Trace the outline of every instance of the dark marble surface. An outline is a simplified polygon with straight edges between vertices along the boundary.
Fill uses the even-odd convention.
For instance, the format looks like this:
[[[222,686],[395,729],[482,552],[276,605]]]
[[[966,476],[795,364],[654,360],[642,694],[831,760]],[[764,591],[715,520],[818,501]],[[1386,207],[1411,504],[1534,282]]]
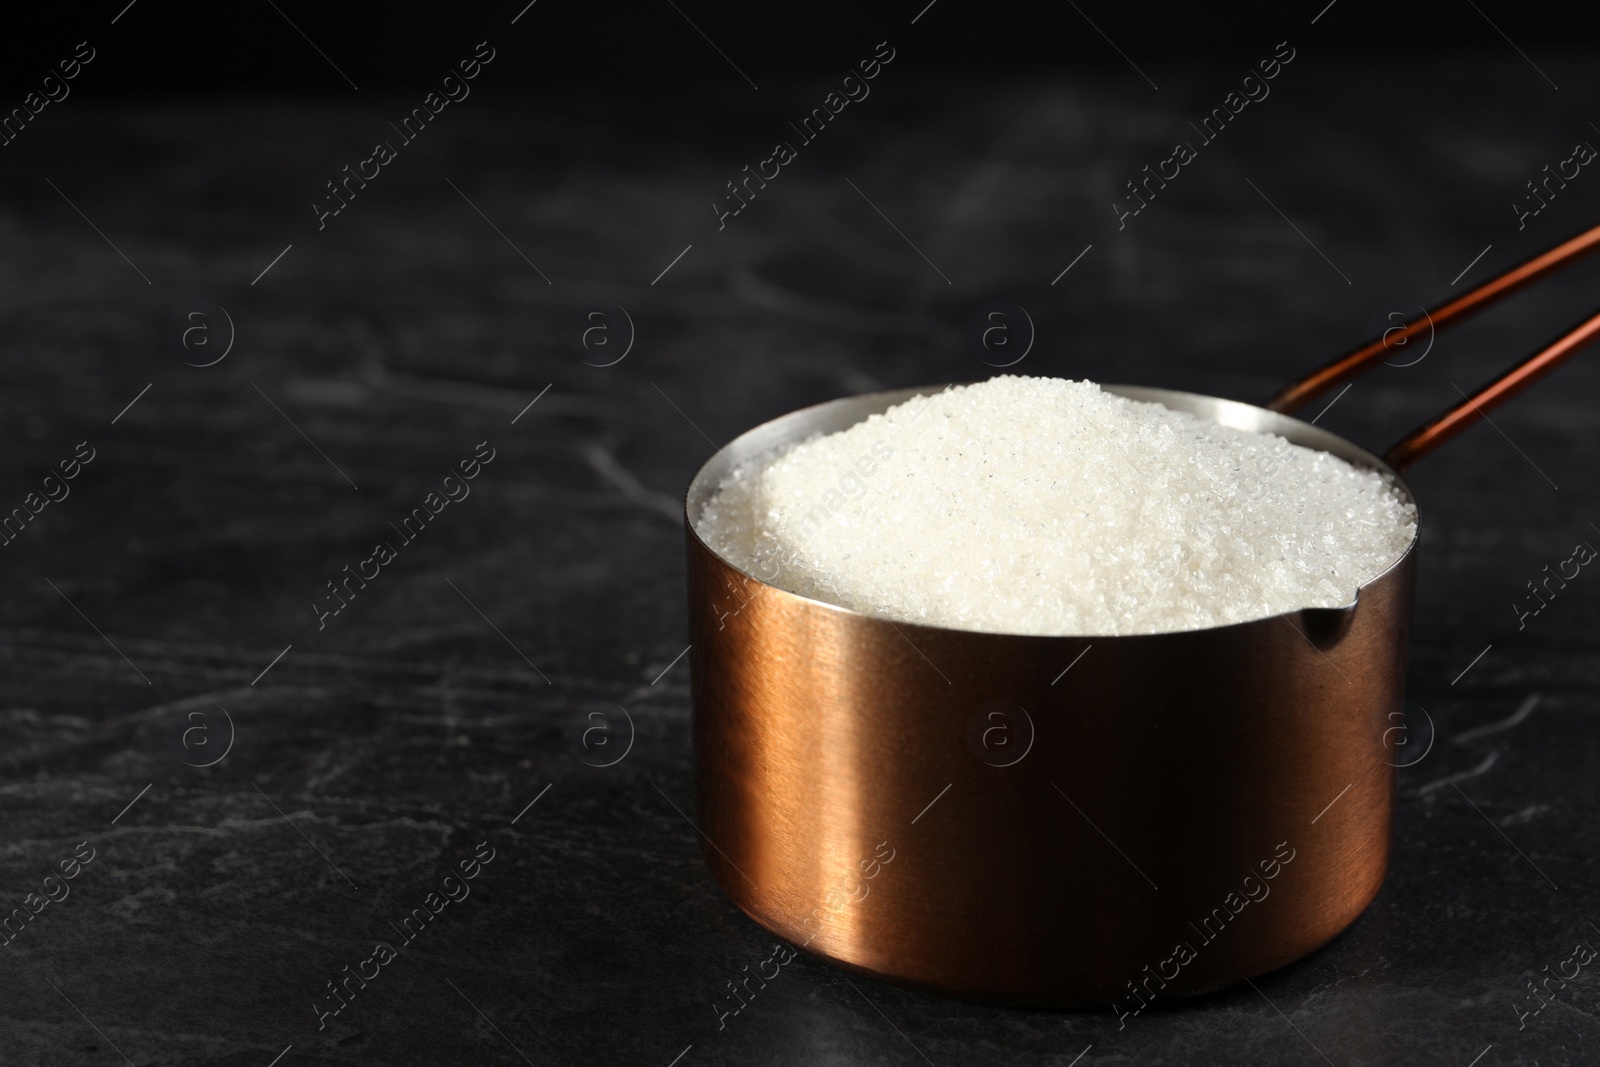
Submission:
[[[833,86],[821,79],[751,89],[725,68],[697,87],[499,92],[492,68],[320,232],[310,202],[425,92],[324,102],[119,103],[74,98],[46,110],[0,159],[2,507],[14,507],[84,440],[96,458],[0,555],[0,895],[15,908],[83,841],[94,857],[0,954],[0,1063],[257,1065],[290,1064],[1298,1064],[1586,1064],[1600,1056],[1600,978],[1586,970],[1535,1016],[1526,986],[1596,931],[1598,579],[1586,573],[1521,631],[1511,606],[1527,581],[1596,534],[1600,369],[1589,355],[1415,469],[1425,534],[1408,691],[1438,730],[1430,752],[1402,775],[1392,872],[1373,908],[1327,950],[1256,983],[1141,1016],[999,1010],[858,980],[802,957],[720,1032],[711,1002],[772,940],[723,899],[699,859],[693,812],[680,492],[715,443],[792,408],[854,391],[984,376],[962,333],[980,303],[1003,298],[1030,309],[1038,340],[1019,371],[1164,385],[1253,400],[1341,347],[1593,220],[1600,178],[1586,170],[1521,232],[1511,205],[1526,181],[1589,139],[1594,67],[1583,54],[1522,56],[1493,37],[1480,53],[1340,60],[1297,18],[1259,41],[1294,37],[1296,60],[1146,211],[1118,231],[1111,202],[1245,74],[1249,60],[1148,70],[1159,91],[1122,63],[1000,83],[940,80],[915,66],[915,28],[899,31],[897,61],[723,231],[709,204]],[[1600,265],[1591,262],[1438,342],[1421,362],[1363,378],[1321,421],[1379,447],[1589,309]],[[312,604],[486,440],[495,459],[322,630]],[[324,1030],[313,1002],[478,848],[495,858]],[[626,759],[595,769],[575,744],[589,713],[622,706],[636,729]],[[580,347],[588,312],[625,307],[637,337],[625,360],[606,367],[628,329],[611,310],[612,349]],[[219,364],[229,324],[213,309],[185,351],[172,325],[198,301],[225,309],[237,339]]]

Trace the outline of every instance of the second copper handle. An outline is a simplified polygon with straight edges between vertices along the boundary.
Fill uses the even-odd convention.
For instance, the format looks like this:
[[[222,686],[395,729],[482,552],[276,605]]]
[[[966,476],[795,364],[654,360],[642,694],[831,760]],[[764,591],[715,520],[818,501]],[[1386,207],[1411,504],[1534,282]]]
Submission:
[[[1481,418],[1487,418],[1488,411],[1510,399],[1553,370],[1580,348],[1600,335],[1600,312],[1586,320],[1504,374],[1492,380],[1470,396],[1463,393],[1463,400],[1407,435],[1390,448],[1383,458],[1398,472],[1433,451]]]

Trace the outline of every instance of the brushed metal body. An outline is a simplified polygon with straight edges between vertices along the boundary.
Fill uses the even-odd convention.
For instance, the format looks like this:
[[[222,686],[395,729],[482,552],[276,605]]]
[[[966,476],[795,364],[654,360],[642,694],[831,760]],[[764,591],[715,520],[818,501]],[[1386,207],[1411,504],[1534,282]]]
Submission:
[[[1394,793],[1391,736],[1401,710],[1416,542],[1346,608],[1306,610],[1237,625],[1144,636],[1041,637],[969,632],[886,621],[783,591],[719,558],[694,531],[703,506],[732,468],[782,443],[845,428],[929,388],[850,397],[792,413],[744,433],[701,468],[686,497],[698,809],[706,863],[729,898],[766,929],[844,967],[962,997],[1018,1004],[1067,1005],[1198,993],[1276,969],[1310,953],[1352,924],[1378,891],[1386,870]],[[1269,432],[1393,475],[1379,458],[1330,432],[1257,406],[1168,390],[1106,385],[1107,390],[1243,429]],[[974,715],[994,700],[1021,707],[1032,726],[1031,748],[1010,766],[992,766],[971,743]],[[1246,900],[1250,875],[1267,895]]]

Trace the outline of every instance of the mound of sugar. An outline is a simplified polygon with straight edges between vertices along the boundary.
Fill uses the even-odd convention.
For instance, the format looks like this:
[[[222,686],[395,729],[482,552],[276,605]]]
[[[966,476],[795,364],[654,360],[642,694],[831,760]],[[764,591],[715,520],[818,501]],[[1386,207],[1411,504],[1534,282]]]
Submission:
[[[1005,376],[908,401],[847,429],[764,455],[726,480],[700,514],[695,528],[709,546],[740,569],[792,592],[892,620],[987,632],[1084,636],[1157,633],[1226,625],[1304,608],[1348,605],[1361,584],[1379,575],[1400,557],[1415,537],[1416,513],[1389,478],[1272,435],[1235,430],[1154,404],[1117,397],[1088,382]]]

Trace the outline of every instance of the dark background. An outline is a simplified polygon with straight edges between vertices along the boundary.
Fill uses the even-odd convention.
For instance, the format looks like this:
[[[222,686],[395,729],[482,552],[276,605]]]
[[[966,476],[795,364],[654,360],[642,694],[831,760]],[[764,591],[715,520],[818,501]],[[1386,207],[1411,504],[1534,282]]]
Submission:
[[[15,16],[33,32],[13,32],[1,48],[9,84],[25,85],[30,66],[49,67],[57,53],[86,38],[117,41],[121,51],[103,61],[101,94],[210,97],[219,92],[260,92],[307,97],[339,95],[347,85],[327,66],[314,72],[292,48],[310,38],[362,87],[406,89],[432,65],[452,59],[451,41],[497,31],[527,3],[409,1],[381,5],[266,3],[207,6],[142,2],[107,30],[128,0],[83,5],[73,15]],[[539,0],[524,19],[539,16],[519,33],[516,70],[501,73],[501,81],[541,86],[581,83],[643,87],[669,92],[685,81],[720,81],[688,46],[711,50],[686,17],[759,82],[761,75],[819,75],[857,60],[858,42],[902,36],[928,0],[889,4],[826,2],[788,7],[704,0],[694,3],[568,4]],[[1100,64],[1117,60],[1102,31],[1134,59],[1173,61],[1235,57],[1253,59],[1266,35],[1278,39],[1318,15],[1327,1],[1290,7],[1264,1],[1195,6],[1166,0],[1124,4],[952,4],[941,0],[915,25],[916,49],[908,64],[922,71],[1058,75],[1062,64]],[[1341,0],[1315,27],[1319,51],[1363,54],[1402,64],[1442,50],[1465,47],[1508,48],[1501,31],[1524,49],[1592,42],[1600,31],[1600,12],[1583,5],[1429,2],[1394,5],[1365,0]]]
[[[1424,539],[1408,687],[1421,759],[1402,773],[1390,880],[1368,913],[1322,953],[1248,986],[1138,1017],[985,1008],[858,980],[802,957],[720,1032],[712,1005],[729,978],[769,955],[771,939],[726,902],[700,863],[693,814],[680,493],[716,443],[793,408],[853,392],[985,377],[965,327],[987,300],[1026,306],[1038,337],[1020,372],[1161,385],[1256,401],[1308,367],[1596,221],[1600,180],[1587,169],[1520,230],[1511,204],[1579,141],[1596,142],[1594,12],[1561,5],[1087,5],[1055,7],[629,5],[475,5],[175,7],[142,0],[26,17],[4,41],[7,108],[83,39],[98,57],[0,153],[0,510],[15,506],[86,439],[97,459],[0,554],[0,905],[15,907],[83,840],[97,856],[0,954],[0,1063],[580,1063],[1074,1063],[1583,1064],[1600,1048],[1600,982],[1585,973],[1535,1016],[1526,984],[1596,938],[1598,581],[1586,572],[1521,630],[1513,607],[1528,582],[1596,532],[1599,372],[1590,353],[1414,469]],[[1586,262],[1355,384],[1318,422],[1377,449],[1594,308],[1600,262]],[[473,86],[322,230],[311,204],[482,39],[498,51]],[[710,209],[725,187],[886,38],[896,60],[724,230]],[[497,458],[350,606],[319,631],[311,603],[484,439]],[[1297,58],[1147,209],[1119,231],[1112,202],[1284,39]],[[485,839],[498,857],[372,985],[320,1031],[312,1002]],[[586,766],[582,728],[621,707],[632,717],[634,746],[613,768]],[[632,318],[636,343],[622,362],[578,342],[593,310]]]

